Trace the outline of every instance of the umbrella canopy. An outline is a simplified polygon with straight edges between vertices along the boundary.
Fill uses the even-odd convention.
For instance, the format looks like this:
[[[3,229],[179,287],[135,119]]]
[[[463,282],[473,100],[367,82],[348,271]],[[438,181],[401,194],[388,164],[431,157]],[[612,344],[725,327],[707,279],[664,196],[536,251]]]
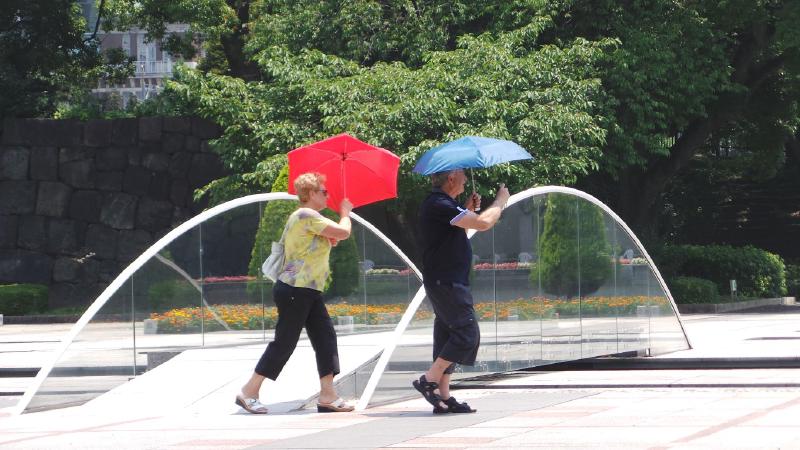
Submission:
[[[427,151],[418,161],[414,168],[413,172],[425,175],[457,169],[470,168],[486,168],[497,164],[519,160],[532,159],[531,155],[522,147],[511,141],[475,136],[467,136],[450,142],[442,144]]]
[[[299,175],[308,172],[318,172],[327,176],[326,187],[328,191],[328,207],[337,212],[342,199],[348,198],[355,207],[390,198],[397,198],[397,174],[400,161],[399,157],[385,149],[368,144],[344,133],[288,152],[289,168],[289,193],[295,193],[293,183]]]

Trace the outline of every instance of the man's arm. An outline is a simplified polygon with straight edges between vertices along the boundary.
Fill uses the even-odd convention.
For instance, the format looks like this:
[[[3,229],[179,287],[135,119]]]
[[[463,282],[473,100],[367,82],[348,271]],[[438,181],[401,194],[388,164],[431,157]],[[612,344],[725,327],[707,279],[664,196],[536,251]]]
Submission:
[[[461,218],[451,224],[466,229],[475,229],[479,231],[485,231],[491,229],[497,222],[501,216],[502,211],[510,196],[508,189],[501,183],[496,197],[492,205],[479,214],[473,212],[468,210],[464,212]]]

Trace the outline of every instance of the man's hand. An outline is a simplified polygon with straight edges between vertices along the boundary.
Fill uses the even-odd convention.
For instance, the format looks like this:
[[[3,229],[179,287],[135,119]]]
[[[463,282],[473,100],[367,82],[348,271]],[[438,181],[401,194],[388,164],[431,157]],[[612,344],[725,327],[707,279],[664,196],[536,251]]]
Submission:
[[[466,209],[474,212],[480,210],[481,196],[477,192],[473,192],[465,204]]]
[[[505,206],[509,199],[510,193],[508,189],[504,183],[500,183],[495,201],[498,205]]]

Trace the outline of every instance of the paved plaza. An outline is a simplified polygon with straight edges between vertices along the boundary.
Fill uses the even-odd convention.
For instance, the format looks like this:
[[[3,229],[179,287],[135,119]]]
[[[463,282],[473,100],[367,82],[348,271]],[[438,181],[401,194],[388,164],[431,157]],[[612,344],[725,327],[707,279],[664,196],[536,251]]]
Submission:
[[[225,353],[231,361],[241,360],[241,373],[230,379],[219,378],[220,388],[206,398],[179,399],[209,376],[199,355],[213,356],[214,350],[197,350],[173,360],[160,377],[141,377],[81,406],[10,416],[8,407],[20,397],[5,395],[0,408],[0,448],[91,448],[140,449],[190,448],[227,449],[264,448],[640,448],[644,449],[741,448],[800,448],[800,368],[800,314],[787,307],[785,312],[682,316],[694,349],[645,359],[647,364],[663,360],[659,370],[585,370],[516,372],[454,390],[455,395],[479,410],[476,414],[433,416],[428,405],[409,386],[415,374],[409,373],[408,399],[355,413],[319,414],[313,409],[292,410],[296,405],[276,402],[275,386],[266,385],[262,395],[273,395],[272,413],[262,416],[247,415],[232,403],[237,387],[248,374],[260,346]],[[67,327],[38,325],[29,330],[42,341],[26,351],[6,343],[27,341],[9,326],[0,327],[0,343],[5,344],[4,358],[9,356],[30,365],[41,364],[41,359]],[[30,378],[0,378],[0,392],[22,391]]]

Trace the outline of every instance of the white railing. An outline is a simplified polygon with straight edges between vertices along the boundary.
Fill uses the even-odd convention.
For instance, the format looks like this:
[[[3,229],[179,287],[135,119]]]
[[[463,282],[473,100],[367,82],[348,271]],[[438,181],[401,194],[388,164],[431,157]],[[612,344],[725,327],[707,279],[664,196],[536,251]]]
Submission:
[[[160,60],[161,61],[137,60],[135,63],[135,72],[136,76],[166,74],[171,74],[173,70],[173,62]]]

